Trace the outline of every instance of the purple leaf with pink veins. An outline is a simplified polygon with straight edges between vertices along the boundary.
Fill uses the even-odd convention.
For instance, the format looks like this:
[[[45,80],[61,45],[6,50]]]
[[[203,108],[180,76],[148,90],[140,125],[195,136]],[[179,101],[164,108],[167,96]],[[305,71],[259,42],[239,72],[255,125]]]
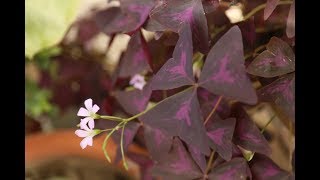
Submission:
[[[154,168],[153,169],[153,173],[160,176],[164,179],[186,180],[190,180],[199,178],[203,176],[203,175],[199,168],[198,167],[191,158],[189,154],[186,150],[181,141],[177,138],[176,137],[173,141],[173,146],[169,153],[165,156],[162,159],[159,163],[155,164]]]
[[[289,14],[287,20],[286,33],[289,38],[291,38],[295,36],[295,0],[293,0],[293,2],[291,6],[290,7]]]
[[[235,126],[236,120],[235,118],[229,118],[227,119],[214,121],[208,129],[207,132],[208,137],[211,139],[210,143],[212,148],[217,152],[219,153],[222,158],[228,161],[231,159],[232,155],[232,144],[233,146],[232,139]]]
[[[150,13],[150,18],[155,20],[164,26],[166,26],[170,31],[178,32],[183,25],[184,24],[190,24],[192,30],[193,40],[194,47],[198,47],[200,52],[206,54],[209,49],[209,36],[206,17],[203,9],[201,0],[171,0],[161,4],[153,9]]]
[[[128,122],[126,126],[125,125],[123,140],[123,147],[125,153],[128,149],[128,147],[132,142],[141,124],[140,123],[131,121],[132,122]],[[116,154],[115,163],[118,163],[121,159],[121,150],[120,146],[121,134],[122,128],[114,133],[112,137],[113,137],[116,142],[119,143],[116,150]]]
[[[250,166],[253,179],[258,180],[275,180],[273,179],[286,180],[293,179],[291,174],[288,172],[282,169],[274,163],[271,159],[264,155],[260,154],[255,154],[253,158],[250,162]]]
[[[237,157],[239,158],[234,158],[231,160],[213,168],[211,172],[209,174],[209,180],[231,180],[235,179],[244,180],[248,179],[251,180],[252,178],[249,166],[248,167],[247,161],[243,158],[241,158]]]
[[[280,0],[267,0],[266,6],[264,10],[264,20],[267,20],[274,10],[278,4]]]
[[[259,153],[269,155],[271,154],[271,149],[269,145],[267,140],[265,138],[260,132],[260,131],[253,121],[251,120],[243,108],[238,104],[234,106],[234,112],[233,116],[237,118],[236,125],[234,135],[234,140],[233,138],[234,143],[238,145],[247,150],[248,150]]]
[[[205,129],[203,125],[203,120],[201,116],[200,109],[197,97],[197,90],[194,86],[189,88],[184,90],[184,91],[169,97],[161,102],[156,106],[148,111],[146,114],[142,115],[140,119],[145,124],[149,126],[154,129],[157,129],[168,135],[173,136],[178,136],[191,147],[198,148],[200,152],[206,155],[209,155],[210,151],[208,143],[208,138],[205,133]]]
[[[145,40],[140,31],[137,31],[136,33],[132,35],[127,47],[127,49],[124,54],[123,58],[121,61],[119,73],[118,77],[125,77],[132,76],[136,74],[138,74],[146,70],[149,71],[151,70],[148,61],[150,61],[150,57],[147,51],[143,46],[142,44],[143,44]]]
[[[151,10],[155,4],[153,0],[121,0],[121,8],[117,7],[113,7],[98,11],[95,17],[96,22],[98,26],[102,31],[108,35],[111,35],[115,33],[128,33],[136,30],[142,26],[145,21],[148,17]]]
[[[155,128],[151,128],[151,127],[145,124],[144,125],[144,138],[149,154],[150,152],[151,157],[154,161],[158,161],[168,154],[172,144],[172,137],[166,134],[160,130]]]
[[[287,43],[276,37],[272,37],[268,44],[267,45],[267,50],[264,51],[256,57],[252,63],[248,66],[247,71],[249,73],[258,76],[269,78],[279,76],[295,71],[295,55],[293,51],[289,45]]]
[[[173,54],[173,58],[169,59],[161,68],[153,78],[151,82],[151,86],[153,90],[163,90],[176,88],[185,85],[190,85],[194,84],[194,80],[192,68],[192,55],[193,51],[192,46],[191,31],[189,26],[185,25],[181,30],[179,34],[180,34],[179,39],[175,47]]]
[[[286,116],[287,116],[295,122],[295,74],[293,73],[294,74],[289,74],[284,76],[280,78],[268,85],[258,90],[258,95],[260,100],[266,102],[271,102],[273,103],[283,111]]]
[[[149,84],[146,84],[142,90],[136,89],[128,91],[116,91],[115,93],[115,97],[117,100],[127,113],[134,115],[144,111],[148,103],[152,92]]]
[[[238,26],[233,26],[227,33],[223,35],[213,47],[210,51],[207,57],[201,74],[199,80],[199,85],[214,94],[236,99],[237,100],[249,104],[257,104],[257,96],[249,78],[247,76],[245,69],[244,63],[243,48],[241,32]]]

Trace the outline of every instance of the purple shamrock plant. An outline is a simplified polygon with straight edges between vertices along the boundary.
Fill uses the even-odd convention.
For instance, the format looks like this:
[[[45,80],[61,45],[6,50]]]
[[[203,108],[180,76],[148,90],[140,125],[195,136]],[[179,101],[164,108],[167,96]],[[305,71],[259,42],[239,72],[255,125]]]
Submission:
[[[260,50],[267,49],[254,58],[248,59],[245,52],[251,51],[260,37],[255,35],[256,27],[253,18],[259,11],[264,9],[264,13],[261,19],[266,20],[272,14],[277,15],[274,9],[279,5],[291,5],[287,22],[286,33],[289,39],[294,37],[294,1],[269,0],[264,4],[254,7],[242,20],[250,25],[225,24],[219,28],[211,28],[216,26],[215,22],[209,21],[210,17],[225,5],[219,1],[207,0],[120,0],[120,7],[111,7],[97,12],[94,18],[100,30],[108,35],[113,35],[123,33],[130,35],[128,47],[121,58],[115,74],[116,79],[124,78],[122,85],[113,84],[113,96],[121,107],[122,117],[96,114],[100,108],[89,99],[85,101],[85,108],[80,108],[78,115],[85,118],[80,121],[80,129],[75,132],[77,136],[85,138],[80,143],[81,148],[93,145],[93,137],[101,133],[107,132],[102,148],[108,161],[111,162],[106,147],[110,137],[119,142],[116,161],[123,159],[123,164],[126,169],[130,168],[127,163],[125,154],[129,145],[138,139],[143,141],[142,145],[148,150],[153,163],[148,163],[147,178],[160,177],[167,179],[252,179],[292,178],[294,173],[288,172],[279,167],[270,158],[272,150],[263,133],[274,118],[268,121],[261,131],[245,110],[262,102],[272,102],[294,122],[294,85],[295,57],[294,50],[284,38],[273,36],[266,45],[259,46]],[[105,129],[94,129],[96,119],[103,119],[112,121],[112,127]],[[149,41],[144,38],[142,28],[155,33],[155,40]],[[154,42],[160,47],[166,48],[165,51],[149,49],[155,47]],[[172,52],[167,59],[158,63],[158,56],[168,57],[168,52]],[[162,39],[169,37],[179,37],[169,42]],[[244,46],[243,38],[250,43],[250,47]],[[242,2],[232,1],[231,6],[235,6]],[[253,54],[257,54],[258,50],[254,50]],[[153,68],[161,64],[159,69]],[[138,135],[141,129],[142,135]],[[245,32],[249,26],[250,30]]]

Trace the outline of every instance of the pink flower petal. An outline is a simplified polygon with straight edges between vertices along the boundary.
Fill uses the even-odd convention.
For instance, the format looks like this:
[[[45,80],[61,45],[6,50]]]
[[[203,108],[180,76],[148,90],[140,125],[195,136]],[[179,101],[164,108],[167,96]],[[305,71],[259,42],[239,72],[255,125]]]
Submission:
[[[90,98],[86,100],[85,101],[84,103],[86,108],[90,113],[92,110],[92,99]]]
[[[90,134],[89,133],[88,131],[80,130],[81,129],[77,130],[76,129],[75,134],[79,137],[86,137]]]
[[[95,113],[100,109],[98,105],[97,107],[96,103],[92,108],[92,113]]]
[[[85,116],[90,116],[90,114],[88,110],[82,107],[81,107],[78,112],[77,115],[78,116],[87,117]]]
[[[89,144],[87,143],[90,143],[90,138],[91,140],[91,145],[92,143],[92,138],[91,137],[87,137],[83,139],[80,143],[80,145],[82,149],[87,148],[85,147]]]
[[[94,120],[92,119],[90,119],[88,123],[89,128],[92,130],[93,129],[95,124],[94,125]]]
[[[85,138],[87,138],[87,145],[92,146],[93,144],[93,138],[94,137],[90,136]]]
[[[136,89],[142,90],[145,84],[146,83],[140,82],[138,82],[133,85]]]
[[[80,128],[86,130],[86,131],[90,131],[90,130],[87,125],[88,122],[93,121],[94,121],[91,117],[87,117],[83,119],[82,118],[80,124]]]

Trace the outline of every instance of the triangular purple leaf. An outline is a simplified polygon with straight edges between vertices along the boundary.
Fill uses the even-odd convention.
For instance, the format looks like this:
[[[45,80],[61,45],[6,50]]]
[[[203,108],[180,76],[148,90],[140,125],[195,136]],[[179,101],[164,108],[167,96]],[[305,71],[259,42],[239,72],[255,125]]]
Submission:
[[[193,159],[197,164],[200,168],[203,173],[205,173],[206,165],[206,160],[205,155],[201,153],[198,149],[191,146],[188,146],[188,151],[189,149],[190,154]]]
[[[128,156],[128,158],[138,164],[140,168],[140,180],[154,180],[154,178],[152,176],[151,170],[154,164],[154,162],[147,156],[139,154],[134,153],[129,151],[126,155]]]
[[[295,74],[293,73],[282,77],[268,85],[258,90],[258,95],[260,100],[263,101],[271,102],[278,106],[283,112],[295,122]]]
[[[132,122],[134,121],[127,123],[124,130],[123,145],[124,152],[126,152],[128,148],[128,146],[132,143],[133,139],[135,136],[141,124],[137,122]],[[121,159],[121,150],[120,146],[121,134],[122,129],[119,129],[114,135],[113,133],[113,137],[117,144],[118,144],[116,152],[117,152],[116,154],[115,163],[118,163]]]
[[[164,157],[163,158],[161,162],[157,163],[153,169],[154,174],[161,176],[164,179],[186,180],[190,180],[202,177],[202,173],[198,167],[191,158],[182,143],[177,137],[173,141],[173,145],[172,149],[168,155]]]
[[[268,18],[272,13],[276,7],[278,3],[280,0],[267,0],[266,6],[264,10],[264,20],[268,19]]]
[[[149,84],[146,84],[143,89],[143,90],[136,89],[128,91],[116,91],[115,93],[115,97],[117,100],[127,113],[134,115],[139,113],[143,111],[146,107],[149,101],[151,94],[151,90]]]
[[[295,55],[293,51],[289,45],[287,43],[276,37],[272,37],[268,44],[267,45],[267,50],[264,51],[256,57],[252,63],[248,66],[247,71],[249,73],[258,76],[269,78],[279,76],[295,71]]]
[[[199,104],[197,98],[196,87],[191,87],[168,98],[161,102],[152,109],[145,114],[141,116],[140,120],[144,123],[155,129],[157,129],[172,136],[178,136],[190,146],[197,148],[206,155],[209,155],[210,150],[208,144],[208,138],[205,133],[205,129],[203,125],[203,120],[200,113],[200,109]]]
[[[257,102],[257,98],[256,93],[253,87],[249,78],[247,77],[244,64],[243,48],[241,32],[238,26],[233,26],[227,33],[223,35],[210,51],[206,59],[199,81],[199,85],[205,88],[209,91],[215,94],[233,98],[242,102],[250,104],[254,104]]]
[[[250,162],[250,166],[252,174],[253,179],[258,180],[275,180],[273,179],[282,180],[287,180],[291,179],[291,175],[290,173],[283,170],[279,167],[269,158],[268,157],[261,154],[255,154],[253,159]]]
[[[132,35],[127,47],[127,49],[124,54],[123,58],[121,61],[119,73],[119,77],[125,77],[132,76],[136,74],[138,74],[145,70],[151,70],[150,66],[149,66],[148,62],[150,58],[149,54],[146,52],[142,45],[144,40],[142,35],[140,31],[137,31],[136,33]]]
[[[222,180],[243,179],[247,179],[247,178],[251,179],[251,174],[250,169],[248,165],[246,160],[243,158],[235,158],[218,166],[213,168],[211,172],[209,174],[209,180]]]
[[[179,87],[185,85],[192,85],[194,82],[192,67],[192,43],[190,27],[186,24],[179,34],[180,34],[179,39],[175,47],[173,54],[173,58],[169,59],[161,68],[153,78],[151,84],[152,90],[160,90],[171,89]]]
[[[295,36],[295,0],[293,0],[293,2],[291,6],[290,7],[288,18],[287,20],[286,33],[289,38],[291,38]]]
[[[160,130],[155,128],[154,129],[149,126],[145,124],[144,125],[144,138],[148,151],[149,152],[151,157],[154,161],[158,161],[161,160],[164,156],[168,154],[172,144],[172,137],[166,134]]]
[[[113,7],[102,10],[98,12],[95,17],[96,22],[99,28],[105,33],[109,35],[116,33],[126,33],[134,31],[138,29],[145,21],[148,17],[149,13],[154,5],[154,0],[121,0],[121,8],[117,7]]]
[[[236,126],[234,134],[234,143],[238,145],[247,150],[264,154],[268,155],[271,154],[271,149],[267,141],[264,136],[260,133],[260,131],[253,121],[252,121],[242,107],[236,105],[235,110],[235,111],[237,119]]]
[[[233,146],[232,139],[234,130],[236,122],[236,118],[230,118],[228,119],[214,121],[208,129],[207,132],[208,137],[211,139],[211,146],[215,151],[219,153],[221,157],[228,161],[231,159],[232,155],[232,144]]]
[[[199,50],[203,53],[207,53],[209,49],[209,37],[206,17],[203,9],[201,0],[172,0],[165,2],[158,6],[153,9],[150,13],[150,18],[158,21],[162,25],[167,27],[170,31],[178,32],[183,24],[190,24],[193,33],[193,44],[197,46],[194,47],[199,47]]]

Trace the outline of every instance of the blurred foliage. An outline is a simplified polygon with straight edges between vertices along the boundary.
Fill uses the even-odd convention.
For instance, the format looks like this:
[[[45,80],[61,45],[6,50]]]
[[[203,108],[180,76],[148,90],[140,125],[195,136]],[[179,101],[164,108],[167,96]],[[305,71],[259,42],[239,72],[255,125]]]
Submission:
[[[25,54],[29,59],[33,59],[34,55],[41,50],[55,45],[61,40],[69,27],[76,17],[78,8],[81,1],[77,0],[26,0],[25,3]]]
[[[47,89],[43,89],[39,88],[36,82],[26,79],[25,82],[25,113],[34,118],[38,118],[41,114],[47,113],[52,116],[53,116],[57,113],[58,109],[48,101],[51,97],[51,91]]]

